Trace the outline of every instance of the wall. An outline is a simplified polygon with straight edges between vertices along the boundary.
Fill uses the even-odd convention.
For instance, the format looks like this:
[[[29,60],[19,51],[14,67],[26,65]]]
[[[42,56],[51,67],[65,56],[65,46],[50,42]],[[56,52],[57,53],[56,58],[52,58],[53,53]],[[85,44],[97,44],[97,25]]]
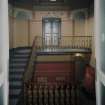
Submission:
[[[42,36],[42,18],[45,17],[54,17],[61,18],[62,23],[61,24],[61,34],[62,36],[67,35],[65,36],[70,35],[72,35],[72,21],[69,16],[70,12],[69,14],[69,11],[36,11],[34,15],[33,19],[30,24],[31,28],[30,32],[32,33],[29,35],[32,35],[30,43],[31,42],[32,44],[32,38],[33,40],[34,36],[38,36],[38,35]]]
[[[86,32],[89,32],[86,34],[89,34],[93,36],[94,34],[94,16],[89,16],[87,19],[87,23]]]
[[[62,84],[74,83],[74,74],[73,76],[75,65],[73,64],[76,64],[72,61],[66,62],[57,62],[53,61],[55,62],[49,62],[45,63],[43,62],[39,62],[36,67],[35,80],[35,81],[37,84],[41,84],[41,86],[44,82],[45,83],[48,85],[52,85],[52,86],[56,84],[59,84],[62,85],[60,84],[64,85]],[[44,73],[43,71],[44,69]]]
[[[11,20],[9,22],[11,23],[9,25],[10,29],[10,33],[9,31],[10,35],[10,39],[9,44],[10,42],[10,47],[16,47],[20,46],[18,47],[24,46],[28,46],[28,21],[26,20],[21,20],[14,18],[11,17],[9,20]]]
[[[94,6],[90,7],[92,8],[89,8],[89,16],[87,16],[87,23],[86,32],[89,32],[87,34],[94,36],[92,38],[92,52],[90,64],[95,70],[96,66],[96,62],[95,49],[95,41],[96,35],[94,29],[95,29],[94,25],[95,26],[94,11]]]
[[[28,46],[28,22],[25,20],[17,20],[19,19],[15,20],[15,24],[14,35],[14,40],[15,38],[14,44],[18,46]]]
[[[95,49],[95,36],[94,32],[95,34],[94,29],[94,16],[92,16],[88,18],[88,23],[87,32],[94,37],[92,37],[92,52],[91,59],[90,63],[92,67],[96,68],[96,62]]]
[[[96,68],[97,66],[96,71],[97,69],[96,74],[96,91],[97,105],[104,105],[105,103],[104,99],[103,98],[105,95],[105,0],[95,0],[95,27],[96,41],[95,45],[96,49],[96,54],[95,52],[96,56]]]
[[[29,11],[30,15],[31,13],[32,15],[31,19],[25,19],[22,17],[23,18],[18,18],[16,15],[17,12],[13,13],[15,14],[14,19],[12,15],[12,17],[10,17],[10,48],[24,46],[28,46],[32,45],[33,40],[35,36],[42,36],[42,18],[45,17],[56,17],[61,18],[62,23],[61,26],[61,34],[62,36],[79,35],[88,35],[88,36],[93,34],[93,25],[92,27],[93,20],[93,16],[92,18],[88,18],[84,20],[75,20],[77,19],[73,20],[71,17],[71,11]],[[25,10],[20,10],[23,11],[27,11]]]

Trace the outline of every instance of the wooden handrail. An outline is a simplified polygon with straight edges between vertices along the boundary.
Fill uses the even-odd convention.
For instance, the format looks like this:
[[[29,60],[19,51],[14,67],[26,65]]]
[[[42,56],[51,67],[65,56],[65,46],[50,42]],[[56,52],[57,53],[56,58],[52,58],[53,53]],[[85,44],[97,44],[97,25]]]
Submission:
[[[86,36],[80,35],[82,36],[78,35],[62,35],[59,37],[95,37],[93,35],[89,36],[90,35]],[[35,37],[39,38],[38,37],[42,38],[42,36],[40,35]]]
[[[36,50],[36,43],[37,37],[35,37],[33,43],[31,52],[30,56],[26,69],[25,74],[24,72],[24,76],[23,79],[25,80],[23,80],[25,84],[28,83],[30,83],[28,82],[32,79],[33,71],[34,62],[36,59],[35,60],[36,56],[36,52],[35,54]]]
[[[83,36],[76,35],[72,36],[60,36],[63,37],[94,37],[92,36]]]
[[[35,62],[37,58],[36,52],[37,48],[36,44],[37,42],[37,37],[35,37],[33,43],[31,52],[29,60],[27,64],[27,66],[26,70],[24,74],[23,80],[23,84],[24,98],[24,105],[30,105],[28,104],[30,99],[30,104],[32,101],[33,103],[32,99],[34,98],[31,98],[31,100],[28,96],[31,89],[32,92],[34,84],[32,82],[34,78],[34,74],[35,70],[34,71],[35,66]],[[31,95],[33,96],[33,92]]]

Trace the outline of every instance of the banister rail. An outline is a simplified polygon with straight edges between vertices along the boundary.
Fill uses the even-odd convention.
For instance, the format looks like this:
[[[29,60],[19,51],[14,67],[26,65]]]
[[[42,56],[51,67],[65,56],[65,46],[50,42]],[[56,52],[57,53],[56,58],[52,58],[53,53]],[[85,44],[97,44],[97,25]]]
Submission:
[[[26,70],[24,74],[24,83],[28,83],[28,82],[32,77],[33,67],[36,56],[35,53],[36,55],[35,51],[36,53],[36,42],[37,38],[36,36],[33,42],[32,49],[29,60],[29,62],[28,62]]]
[[[24,105],[27,105],[28,103],[27,96],[30,91],[30,88],[32,91],[33,84],[32,86],[32,81],[34,74],[33,76],[34,72],[34,67],[35,63],[34,63],[36,59],[36,47],[37,49],[36,44],[37,37],[36,36],[33,42],[32,49],[29,60],[27,66],[26,70],[24,74],[23,80],[23,84],[24,98]]]
[[[54,37],[48,36],[45,37],[37,36],[37,45],[35,45],[39,48],[56,48],[54,47],[59,48],[91,48],[92,46],[92,40],[93,36],[63,36],[59,37],[55,36]]]

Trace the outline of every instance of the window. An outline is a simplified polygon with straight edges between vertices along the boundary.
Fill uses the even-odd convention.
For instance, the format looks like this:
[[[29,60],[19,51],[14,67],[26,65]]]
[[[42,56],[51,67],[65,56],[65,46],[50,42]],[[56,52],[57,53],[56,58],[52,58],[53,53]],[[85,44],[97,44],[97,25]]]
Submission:
[[[59,45],[59,41],[61,30],[61,19],[57,18],[44,18],[43,21],[43,39],[44,37],[43,41],[45,46],[58,46]]]

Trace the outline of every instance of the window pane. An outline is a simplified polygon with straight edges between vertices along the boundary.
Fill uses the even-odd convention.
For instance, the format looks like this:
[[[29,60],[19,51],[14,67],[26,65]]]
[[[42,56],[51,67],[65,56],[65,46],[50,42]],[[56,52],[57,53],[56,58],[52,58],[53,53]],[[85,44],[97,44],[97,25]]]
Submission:
[[[48,45],[46,46],[51,45],[51,34],[45,34],[45,45]]]
[[[53,33],[59,33],[59,23],[55,21],[52,23],[52,29]]]
[[[58,45],[58,39],[59,41],[58,37],[58,34],[53,34],[52,43],[54,45]]]
[[[45,25],[45,33],[51,33],[51,22],[46,22]]]

